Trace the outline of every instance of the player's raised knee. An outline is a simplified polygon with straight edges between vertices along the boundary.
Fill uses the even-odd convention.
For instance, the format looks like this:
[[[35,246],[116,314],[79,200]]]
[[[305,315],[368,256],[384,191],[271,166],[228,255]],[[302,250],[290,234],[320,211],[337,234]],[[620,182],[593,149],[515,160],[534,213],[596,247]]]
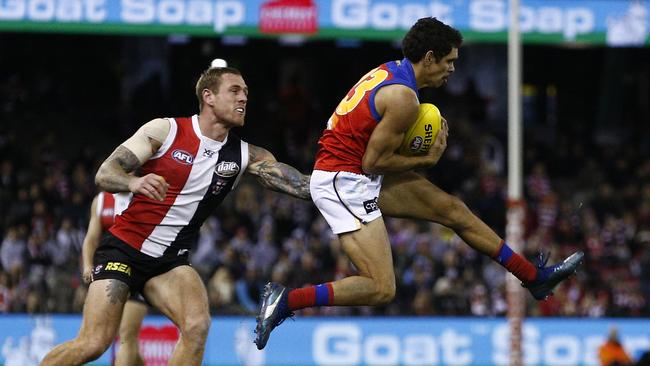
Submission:
[[[444,212],[443,218],[440,223],[446,226],[450,227],[455,228],[460,225],[468,224],[467,215],[471,215],[471,212],[465,203],[460,199],[452,195],[447,195],[446,199],[445,199],[438,208]]]
[[[380,284],[377,288],[374,298],[373,305],[381,305],[389,303],[394,299],[396,292],[396,287],[394,283],[392,284]]]
[[[450,208],[452,212],[462,216],[463,215],[464,215],[470,211],[468,207],[462,200],[455,196],[450,196],[451,198]]]
[[[111,344],[112,342],[112,338],[94,337],[83,342],[80,342],[80,346],[79,348],[86,362],[94,360],[98,358],[103,354],[104,354]]]
[[[181,330],[183,336],[198,342],[204,342],[207,338],[211,322],[210,314],[203,314],[190,317],[186,320]]]

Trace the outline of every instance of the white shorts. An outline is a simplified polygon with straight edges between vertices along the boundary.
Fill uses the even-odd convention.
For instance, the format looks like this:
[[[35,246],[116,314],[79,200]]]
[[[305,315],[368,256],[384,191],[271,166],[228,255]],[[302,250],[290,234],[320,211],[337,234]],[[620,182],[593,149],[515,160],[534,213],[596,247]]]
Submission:
[[[310,181],[310,190],[312,199],[316,206],[324,217],[335,234],[339,234],[359,230],[361,226],[382,216],[378,204],[378,200],[383,176],[370,176],[348,172],[333,172],[318,170],[313,170]]]

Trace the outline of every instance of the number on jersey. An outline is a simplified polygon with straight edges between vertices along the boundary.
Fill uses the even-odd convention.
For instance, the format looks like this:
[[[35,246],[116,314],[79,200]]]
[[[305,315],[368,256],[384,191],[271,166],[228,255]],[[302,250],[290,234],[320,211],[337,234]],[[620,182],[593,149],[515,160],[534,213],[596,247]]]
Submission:
[[[388,73],[386,70],[375,68],[362,77],[360,81],[353,87],[352,92],[347,94],[337,107],[335,112],[328,122],[328,129],[334,128],[338,119],[336,115],[345,115],[355,109],[361,101],[367,92],[373,89],[388,77]]]

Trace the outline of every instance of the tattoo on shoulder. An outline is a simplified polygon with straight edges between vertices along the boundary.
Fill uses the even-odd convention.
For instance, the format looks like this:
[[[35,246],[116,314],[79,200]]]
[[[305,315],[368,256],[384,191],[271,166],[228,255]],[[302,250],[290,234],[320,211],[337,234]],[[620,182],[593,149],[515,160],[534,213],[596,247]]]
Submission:
[[[255,162],[260,161],[265,162],[265,156],[267,157],[271,156],[272,157],[271,153],[265,149],[255,145],[249,144],[249,161],[251,162]]]
[[[121,281],[117,280],[109,280],[106,288],[106,292],[108,297],[111,304],[121,304],[125,303],[128,297],[129,293],[129,288],[127,284]]]
[[[254,162],[257,160],[258,156],[258,150],[259,150],[256,146],[252,145],[249,144],[249,161]]]
[[[124,171],[128,173],[132,172],[140,166],[139,160],[135,154],[125,147],[120,145],[107,160],[111,161],[115,161]]]

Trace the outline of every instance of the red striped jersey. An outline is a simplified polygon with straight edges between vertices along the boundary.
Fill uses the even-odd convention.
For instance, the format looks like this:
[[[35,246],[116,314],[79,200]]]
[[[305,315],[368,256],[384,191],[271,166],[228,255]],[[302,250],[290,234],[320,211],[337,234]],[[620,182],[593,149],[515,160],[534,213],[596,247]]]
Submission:
[[[189,249],[197,239],[200,226],[235,186],[248,165],[248,144],[230,132],[223,142],[216,141],[202,135],[198,122],[198,116],[194,115],[190,118],[169,118],[170,130],[160,149],[141,168],[141,175],[154,173],[164,177],[169,186],[164,202],[150,199],[140,194],[135,194],[131,204],[116,220],[115,225],[109,230],[113,235],[145,254],[154,257],[161,257],[166,250]]]
[[[400,61],[393,61],[383,64],[364,75],[350,90],[340,103],[328,121],[327,126],[318,142],[319,146],[314,169],[329,171],[344,171],[362,174],[361,162],[371,135],[381,118],[375,107],[375,94],[383,86],[394,84],[400,84],[408,86],[418,93],[412,64],[406,58]]]
[[[120,215],[128,206],[132,197],[132,193],[116,193],[100,192],[97,197],[96,213],[100,220],[102,231],[108,230],[115,222],[115,216]]]

